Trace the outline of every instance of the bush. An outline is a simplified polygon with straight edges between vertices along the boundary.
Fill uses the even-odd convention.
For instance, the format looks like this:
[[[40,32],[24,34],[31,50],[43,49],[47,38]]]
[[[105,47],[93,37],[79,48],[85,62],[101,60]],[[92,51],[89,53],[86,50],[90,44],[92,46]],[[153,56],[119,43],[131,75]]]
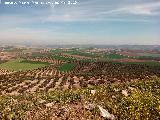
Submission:
[[[132,92],[129,97],[124,97],[119,105],[119,110],[118,108],[119,116],[117,116],[121,119],[123,119],[128,120],[126,119],[133,120],[149,120],[153,119],[155,120],[159,120],[160,116],[160,100],[160,96],[154,95],[154,94],[150,92],[140,91],[142,90],[137,90],[133,92]]]

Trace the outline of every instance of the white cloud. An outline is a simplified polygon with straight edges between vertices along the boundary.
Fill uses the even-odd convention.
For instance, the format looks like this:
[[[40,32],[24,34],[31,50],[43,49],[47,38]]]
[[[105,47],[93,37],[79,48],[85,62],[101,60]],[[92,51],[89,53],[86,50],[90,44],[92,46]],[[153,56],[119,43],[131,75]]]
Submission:
[[[49,21],[53,22],[58,21],[90,21],[95,20],[93,21],[103,20],[107,20],[116,19],[117,17],[117,21],[123,17],[123,21],[124,19],[124,15],[127,22],[129,20],[134,22],[134,20],[130,20],[129,17],[127,17],[125,16],[130,16],[134,15],[138,17],[136,20],[137,23],[138,19],[140,22],[144,20],[143,16],[148,16],[148,17],[152,15],[157,16],[159,16],[160,8],[160,2],[149,2],[151,3],[143,2],[131,2],[125,3],[123,0],[122,3],[124,2],[124,4],[113,2],[108,2],[103,0],[99,1],[97,0],[95,0],[93,1],[82,2],[78,2],[81,3],[76,6],[70,7],[61,7],[55,8],[57,7],[51,7],[50,12],[51,10],[51,14],[48,15],[44,21]],[[133,3],[135,4],[132,4]]]
[[[137,2],[141,0],[121,0],[121,2],[118,0],[79,0],[78,4],[74,6],[63,6],[46,8],[45,10],[38,10],[34,8],[29,10],[23,10],[24,13],[18,12],[21,14],[13,13],[12,15],[7,13],[5,14],[0,14],[0,41],[29,41],[33,42],[37,41],[38,42],[43,41],[43,43],[49,42],[70,43],[68,42],[75,43],[79,43],[76,41],[80,40],[81,43],[86,43],[92,41],[99,43],[99,40],[103,42],[108,41],[112,43],[114,41],[118,43],[123,41],[124,43],[131,38],[121,40],[120,38],[113,39],[111,38],[106,39],[108,35],[104,33],[105,38],[100,38],[100,36],[93,35],[86,33],[85,36],[83,32],[78,34],[75,29],[79,29],[80,24],[77,22],[82,21],[88,23],[91,21],[99,21],[96,23],[97,25],[101,22],[104,21],[108,24],[106,21],[125,22],[151,22],[153,23],[159,20],[160,16],[159,11],[160,13],[160,2],[153,1],[149,0],[142,0],[139,2]],[[159,34],[157,38],[153,37],[149,38],[150,34],[145,34],[146,38],[143,38],[142,40],[146,39],[147,42],[150,39],[154,39],[159,40]],[[138,34],[136,39],[132,39],[138,42],[141,41],[137,38],[140,36]],[[84,30],[89,31],[85,29],[89,26],[86,25],[85,27],[82,27],[82,31]],[[100,27],[94,31],[96,31],[100,33],[101,27]],[[126,31],[121,31],[123,36]],[[107,26],[106,29],[102,28],[107,32]],[[151,1],[149,3],[145,1]],[[151,31],[151,34],[155,33]],[[61,24],[56,22],[61,22]],[[65,22],[70,22],[69,24]],[[119,42],[115,40],[120,40]],[[126,34],[125,36],[124,38],[126,38]],[[21,9],[18,10],[21,11]],[[73,28],[68,27],[74,27]],[[153,24],[148,24],[151,25]]]
[[[124,12],[122,11],[127,12],[132,14],[141,15],[157,15],[158,14],[157,10],[160,10],[160,2],[153,2],[155,3],[140,4],[126,7],[118,9],[120,10],[118,11],[121,11]]]

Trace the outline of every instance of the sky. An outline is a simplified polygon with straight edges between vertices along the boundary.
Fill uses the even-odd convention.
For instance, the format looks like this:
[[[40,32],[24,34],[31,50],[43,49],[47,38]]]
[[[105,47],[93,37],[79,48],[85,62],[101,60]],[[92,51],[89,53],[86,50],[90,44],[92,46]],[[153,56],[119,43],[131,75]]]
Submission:
[[[70,1],[72,3],[77,3],[75,4],[68,4],[69,0],[46,0],[41,0],[42,2],[53,2],[51,3],[59,2],[59,4],[49,4],[45,5],[37,4],[27,4],[23,5],[19,2],[29,2],[33,1],[36,2],[40,0],[5,0],[1,0],[0,9],[0,43],[21,44],[84,44],[88,44],[119,45],[123,44],[140,45],[160,45],[160,0],[78,0],[75,2],[75,0],[70,0]],[[14,4],[6,5],[5,2],[9,2],[17,2],[18,4]],[[63,1],[67,4],[63,4],[62,5]]]

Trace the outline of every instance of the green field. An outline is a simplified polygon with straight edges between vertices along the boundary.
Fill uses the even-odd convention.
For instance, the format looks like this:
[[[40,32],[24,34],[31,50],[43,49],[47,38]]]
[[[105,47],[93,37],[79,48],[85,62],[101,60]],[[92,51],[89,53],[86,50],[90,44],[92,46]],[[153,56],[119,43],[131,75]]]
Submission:
[[[10,61],[0,64],[0,68],[3,69],[5,69],[17,71],[20,71],[23,70],[21,71],[34,69],[41,67],[43,67],[50,64],[47,63],[35,62],[23,60],[24,59],[16,59],[18,60],[14,60]]]
[[[65,72],[73,70],[73,69],[75,66],[75,64],[70,63],[66,63],[61,66],[59,68],[60,71],[65,71]]]
[[[55,54],[62,53],[64,51],[61,49],[55,49],[57,50],[52,50],[48,53]]]
[[[88,57],[96,57],[96,55],[91,53],[82,52],[77,50],[72,50],[74,51],[68,51],[65,53],[73,55],[78,55]]]
[[[83,52],[75,49],[71,49],[70,51],[64,51],[61,49],[55,49],[57,50],[53,50],[48,53],[54,54],[65,53],[72,55],[78,55],[88,57],[94,57],[98,56],[95,54]]]
[[[111,59],[117,59],[130,58],[128,56],[124,56],[119,54],[111,53],[110,54],[106,54],[105,53],[104,58]]]
[[[160,54],[156,54],[148,53],[139,53],[140,57],[160,57]]]
[[[69,58],[61,56],[51,56],[54,58],[59,60],[70,61],[76,60],[77,59],[71,58]]]

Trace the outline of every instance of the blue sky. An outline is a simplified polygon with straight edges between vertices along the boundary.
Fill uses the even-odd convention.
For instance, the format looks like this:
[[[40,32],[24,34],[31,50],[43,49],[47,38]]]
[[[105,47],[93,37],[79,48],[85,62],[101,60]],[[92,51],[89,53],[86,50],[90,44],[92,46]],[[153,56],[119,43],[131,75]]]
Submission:
[[[160,0],[77,0],[78,3],[75,5],[22,5],[4,5],[3,3],[6,1],[17,1],[15,0],[2,0],[2,3],[0,5],[0,42],[11,43],[22,43],[45,44],[117,44],[160,44]],[[23,0],[23,1],[30,1],[28,0]],[[55,0],[49,0],[54,2]],[[48,1],[46,0],[40,0],[43,1]],[[68,1],[68,0],[62,0],[64,1]],[[70,0],[71,2],[75,0]],[[18,1],[22,1],[22,0],[17,0]],[[63,1],[61,0],[57,0],[58,1]],[[33,1],[39,1],[35,0]]]

